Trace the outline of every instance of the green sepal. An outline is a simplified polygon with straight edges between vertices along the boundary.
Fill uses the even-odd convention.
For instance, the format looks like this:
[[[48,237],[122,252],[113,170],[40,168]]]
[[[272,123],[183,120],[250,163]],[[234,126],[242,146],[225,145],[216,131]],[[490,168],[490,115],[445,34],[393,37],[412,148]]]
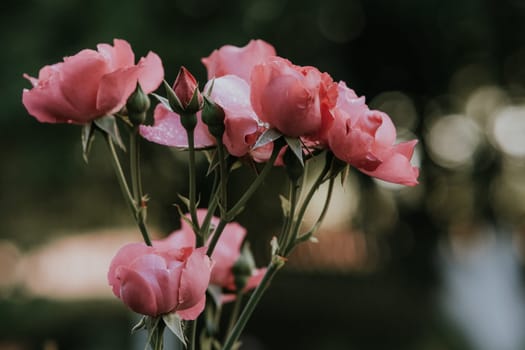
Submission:
[[[150,94],[155,98],[170,111],[173,112],[172,108],[171,107],[168,99],[164,97],[154,93]]]
[[[163,320],[168,329],[179,339],[184,346],[185,347],[187,346],[181,319],[174,311],[173,313],[165,314],[162,317]]]
[[[265,145],[278,139],[283,136],[280,132],[275,129],[267,129],[260,135],[255,144],[252,148],[255,149]]]
[[[165,80],[163,80],[163,84],[166,92],[168,102],[170,109],[171,110],[179,114],[184,111],[182,104],[172,88]]]
[[[82,153],[83,158],[86,163],[88,163],[88,159],[89,153],[91,149],[92,144],[95,137],[95,132],[94,134],[95,129],[92,124],[93,123],[89,123],[84,125],[83,125],[81,133]]]
[[[120,134],[117,122],[115,116],[111,115],[107,115],[97,119],[93,122],[99,130],[109,135],[114,143],[118,145],[123,151],[126,151],[126,147],[125,147]]]
[[[131,334],[133,334],[141,330],[146,328],[147,324],[146,323],[146,316],[143,316],[139,322],[135,325],[133,326],[131,330]]]
[[[285,140],[289,147],[289,148],[297,158],[299,161],[302,167],[304,167],[303,155],[302,144],[300,139],[299,138],[295,138],[285,137]]]

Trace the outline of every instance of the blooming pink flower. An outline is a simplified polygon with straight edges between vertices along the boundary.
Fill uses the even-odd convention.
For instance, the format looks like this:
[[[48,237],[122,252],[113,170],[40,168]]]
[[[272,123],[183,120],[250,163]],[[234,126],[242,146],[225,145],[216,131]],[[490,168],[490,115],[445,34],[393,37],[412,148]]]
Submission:
[[[250,103],[250,88],[247,82],[234,75],[226,75],[208,82],[204,89],[206,91],[213,85],[210,95],[211,99],[223,109],[225,114],[225,131],[223,137],[223,142],[230,154],[239,157],[246,155],[254,144],[249,136],[255,134],[259,128],[259,121]]]
[[[251,100],[253,108],[260,119],[275,128],[286,136],[295,137],[308,136],[316,138],[323,132],[332,118],[330,111],[335,106],[337,95],[337,86],[328,74],[322,73],[314,67],[302,67],[294,65],[288,60],[278,57],[272,57],[253,68],[251,78]]]
[[[412,166],[410,162],[417,140],[394,144],[396,137],[396,129],[388,115],[382,112],[368,109],[363,97],[358,98],[354,91],[348,88],[344,82],[339,82],[339,96],[335,110],[335,117],[327,134],[327,140],[330,148],[336,157],[348,163],[368,175],[390,182],[413,186],[417,184],[417,179],[419,172],[417,167]]]
[[[273,46],[262,40],[251,40],[245,47],[238,47],[230,45],[226,45],[218,49],[213,51],[211,55],[201,60],[206,67],[208,74],[208,79],[217,78],[226,75],[231,74],[235,75],[248,82],[250,81],[250,76],[252,68],[259,63],[263,62],[267,58],[271,56],[275,56],[276,52]]]
[[[159,242],[154,242],[152,247],[141,243],[130,243],[121,248],[111,262],[108,274],[108,280],[114,294],[135,312],[151,316],[157,316],[167,313],[175,312],[183,319],[193,320],[201,313],[205,306],[205,293],[208,286],[212,267],[211,261],[205,253],[204,248],[195,249],[191,246],[177,245],[173,244],[168,246]]]
[[[232,292],[236,290],[232,268],[241,255],[241,247],[246,235],[246,229],[236,222],[231,222],[226,225],[216,245],[211,257],[214,264],[210,280],[210,284],[216,285],[224,288]],[[195,245],[195,236],[191,227],[186,221],[182,220],[180,230],[174,232],[164,239],[162,244],[169,245],[176,245],[181,243]],[[252,276],[248,279],[247,284],[244,289],[246,291],[255,288],[260,282],[266,270],[264,267],[253,271]],[[198,221],[202,223],[207,213],[207,209],[199,209],[197,212]],[[219,218],[213,216],[211,224],[215,226],[219,223]],[[231,295],[227,295],[225,301],[233,300]]]
[[[138,65],[134,63],[134,54],[128,42],[124,40],[114,39],[114,46],[107,44],[101,44],[97,46],[98,51],[87,49],[81,51],[73,56],[65,57],[63,62],[44,67],[40,70],[38,78],[23,75],[33,84],[33,89],[24,89],[22,99],[24,105],[30,114],[41,122],[83,124],[105,115],[117,112],[125,105],[126,101],[135,89],[138,81],[146,94],[155,90],[162,81],[164,73],[160,58],[154,52],[149,52],[147,56],[140,59]]]

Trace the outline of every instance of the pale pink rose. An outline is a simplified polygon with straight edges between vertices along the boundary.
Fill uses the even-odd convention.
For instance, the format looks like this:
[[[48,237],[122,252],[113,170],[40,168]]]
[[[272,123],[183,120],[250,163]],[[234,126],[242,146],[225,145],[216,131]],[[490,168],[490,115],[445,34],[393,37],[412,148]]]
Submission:
[[[214,50],[210,56],[202,59],[202,63],[206,66],[209,80],[230,74],[236,75],[249,83],[252,68],[256,65],[263,62],[266,58],[277,55],[273,46],[262,40],[251,40],[245,47],[238,47],[230,45],[226,45],[217,50]]]
[[[259,128],[259,121],[250,103],[250,88],[247,82],[234,75],[226,75],[207,83],[204,89],[205,92],[212,86],[210,98],[224,110],[225,116],[225,131],[223,135],[223,142],[229,153],[235,156],[240,157],[249,153],[256,140],[249,136],[256,134]]]
[[[358,98],[354,91],[348,88],[342,81],[339,85],[339,96],[335,110],[335,117],[327,134],[327,140],[330,148],[336,157],[348,163],[368,175],[390,182],[412,186],[417,184],[419,169],[410,163],[417,140],[396,144],[396,129],[388,115],[382,112],[368,109],[363,97]]]
[[[236,222],[229,222],[225,227],[215,247],[211,257],[214,264],[211,275],[210,284],[216,285],[224,288],[233,293],[236,289],[232,269],[235,263],[241,255],[241,248],[246,235],[246,229]],[[166,246],[172,245],[189,244],[195,247],[195,236],[191,227],[185,220],[181,220],[181,230],[175,231],[162,241]],[[253,289],[259,284],[266,270],[265,267],[253,270],[244,289],[246,291]],[[201,224],[207,213],[207,209],[198,209],[197,215],[199,221]],[[218,225],[220,219],[214,216],[210,223],[214,226]],[[225,300],[229,301],[232,299],[227,296]]]
[[[149,141],[166,146],[181,148],[188,148],[187,130],[182,125],[180,119],[180,115],[171,111],[165,106],[159,103],[155,108],[154,113],[154,126],[140,125],[139,129],[140,135]],[[197,150],[215,145],[215,139],[208,131],[208,127],[201,121],[201,113],[197,112],[197,124],[194,130],[194,145]]]
[[[315,139],[324,132],[332,118],[331,109],[335,106],[337,95],[337,87],[328,74],[322,73],[314,67],[302,67],[294,65],[288,60],[278,57],[273,57],[253,68],[251,78],[251,97],[252,107],[260,119],[279,131],[286,136],[293,137],[310,137]]]
[[[110,265],[108,275],[108,280],[114,294],[119,298],[132,310],[138,313],[155,317],[167,313],[176,312],[182,319],[193,320],[202,312],[205,306],[205,293],[208,286],[212,267],[212,263],[206,254],[204,248],[195,249],[191,246],[173,245],[168,246],[155,240],[152,246],[147,246],[143,243],[131,243],[124,246],[117,252]]]
[[[84,124],[103,116],[117,112],[124,106],[128,98],[134,91],[138,82],[146,94],[156,90],[162,81],[164,73],[161,60],[155,53],[150,52],[136,64],[134,54],[128,42],[120,39],[114,39],[114,46],[107,44],[101,44],[97,46],[98,51],[87,49],[81,51],[73,56],[65,57],[63,62],[44,67],[40,70],[38,78],[23,75],[33,84],[33,89],[24,89],[22,99],[24,105],[29,113],[41,122]]]

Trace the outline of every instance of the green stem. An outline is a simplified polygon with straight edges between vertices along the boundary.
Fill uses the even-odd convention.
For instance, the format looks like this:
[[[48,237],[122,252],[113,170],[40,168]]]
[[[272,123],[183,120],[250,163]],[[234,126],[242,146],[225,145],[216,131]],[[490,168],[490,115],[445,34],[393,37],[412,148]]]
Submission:
[[[297,181],[291,181],[289,191],[289,201],[290,205],[289,212],[285,220],[281,234],[279,237],[279,247],[287,247],[290,242],[292,238],[290,232],[293,226],[294,222],[295,213],[297,206],[298,200],[299,186]]]
[[[194,130],[187,130],[188,145],[189,153],[189,169],[188,167],[189,175],[189,210],[192,222],[193,228],[196,234],[197,242],[197,246],[203,246],[203,241],[197,216],[196,193],[196,163],[195,158],[194,135]]]
[[[226,334],[230,334],[238,318],[242,303],[242,298],[243,294],[242,291],[238,291],[237,293],[235,302],[231,313],[229,322]]]
[[[306,232],[300,235],[296,238],[295,245],[308,239],[315,233],[323,221],[327,213],[332,196],[334,183],[335,183],[335,178],[330,178],[329,182],[329,186],[327,192],[327,194],[323,208],[319,217],[315,224]],[[292,251],[290,250],[287,254],[288,254]]]
[[[190,320],[192,321],[187,321],[187,326],[189,327],[188,338],[188,349],[186,350],[195,350],[196,348],[196,340],[197,324],[197,320]]]
[[[152,245],[143,217],[140,213],[140,209],[134,199],[132,194],[129,189],[126,179],[112,140],[108,134],[104,133],[107,144],[110,151],[112,161],[115,172],[117,176],[118,181],[125,200],[128,205],[139,228],[143,237],[145,243],[150,246]]]
[[[323,169],[312,186],[304,199],[295,222],[295,224],[291,232],[291,239],[292,245],[296,241],[300,227],[302,223],[307,209],[315,193],[323,182],[326,181],[326,176],[330,170],[331,165],[327,158],[325,165]],[[281,250],[284,256],[294,247],[291,246],[289,247],[282,247],[285,249]]]
[[[226,221],[231,221],[242,209],[246,203],[251,197],[262,183],[270,172],[273,166],[281,148],[275,141],[273,150],[270,159],[266,163],[260,173],[245,192],[235,205],[227,212],[226,217]]]
[[[269,286],[276,273],[283,267],[285,262],[284,258],[275,255],[272,259],[262,280],[250,297],[245,306],[235,325],[229,334],[223,346],[222,350],[231,350],[244,329],[256,306],[258,304],[264,293]]]
[[[130,139],[129,141],[130,147],[129,146],[130,158],[130,169],[131,177],[132,191],[133,197],[137,206],[140,206],[142,198],[141,197],[140,183],[139,160],[139,146],[137,134],[138,132],[138,127],[134,126],[130,131],[129,135]]]
[[[224,151],[224,147],[221,139],[217,138],[217,149],[219,160],[219,169],[220,175],[219,180],[220,206],[221,218],[225,218],[227,213],[228,203],[227,204],[228,194],[227,188],[228,178],[228,170]]]
[[[209,242],[206,254],[207,254],[210,258],[220,237],[227,223],[227,221],[223,219],[221,219],[218,224],[212,235],[210,242]]]

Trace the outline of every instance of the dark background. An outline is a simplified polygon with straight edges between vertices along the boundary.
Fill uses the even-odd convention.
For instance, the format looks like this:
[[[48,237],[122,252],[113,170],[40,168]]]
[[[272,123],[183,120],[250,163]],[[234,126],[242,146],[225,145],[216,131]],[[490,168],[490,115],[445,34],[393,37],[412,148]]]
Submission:
[[[334,80],[343,80],[374,107],[388,111],[403,136],[420,139],[417,158],[421,168],[420,185],[413,189],[387,188],[353,171],[350,176],[354,192],[359,193],[357,210],[349,211],[348,236],[361,232],[366,244],[356,251],[366,257],[341,269],[304,264],[286,269],[276,279],[248,326],[246,344],[255,349],[483,349],[445,312],[441,298],[446,286],[441,269],[442,250],[454,252],[448,258],[459,259],[488,234],[481,234],[479,227],[491,227],[490,238],[512,242],[508,255],[515,257],[517,281],[512,287],[521,302],[521,241],[525,211],[524,154],[509,153],[492,136],[491,118],[501,108],[521,105],[525,91],[525,2],[517,0],[403,0],[357,0],[135,1],[94,1],[38,0],[1,2],[0,94],[1,98],[0,139],[1,180],[0,185],[0,240],[14,244],[22,253],[59,236],[110,227],[129,226],[133,222],[123,202],[102,142],[96,142],[88,166],[82,161],[79,126],[41,124],[27,114],[21,103],[21,91],[29,86],[22,73],[36,76],[39,68],[97,44],[122,37],[130,42],[138,58],[153,50],[163,59],[167,81],[173,81],[181,64],[187,67],[204,86],[207,73],[199,60],[224,44],[243,46],[254,37],[273,43],[279,55],[301,65],[312,65],[331,74]],[[56,301],[32,297],[16,286],[7,286],[0,292],[0,349],[128,349],[130,316],[121,305],[110,301]],[[179,226],[175,193],[186,191],[185,157],[153,144],[144,144],[144,182],[151,199],[148,221],[164,233]],[[261,262],[267,255],[267,241],[279,223],[280,210],[276,195],[283,189],[278,169],[268,182],[269,190],[257,194],[239,221],[248,228]],[[437,122],[458,114],[477,132],[470,143],[461,143],[472,134],[453,133],[460,128],[433,129]],[[242,170],[236,175],[240,190],[250,179],[250,172]],[[490,92],[473,101],[474,94],[484,88]],[[445,140],[448,154],[442,155],[439,140]],[[517,117],[516,130],[525,130]],[[523,349],[524,345],[502,348]]]

